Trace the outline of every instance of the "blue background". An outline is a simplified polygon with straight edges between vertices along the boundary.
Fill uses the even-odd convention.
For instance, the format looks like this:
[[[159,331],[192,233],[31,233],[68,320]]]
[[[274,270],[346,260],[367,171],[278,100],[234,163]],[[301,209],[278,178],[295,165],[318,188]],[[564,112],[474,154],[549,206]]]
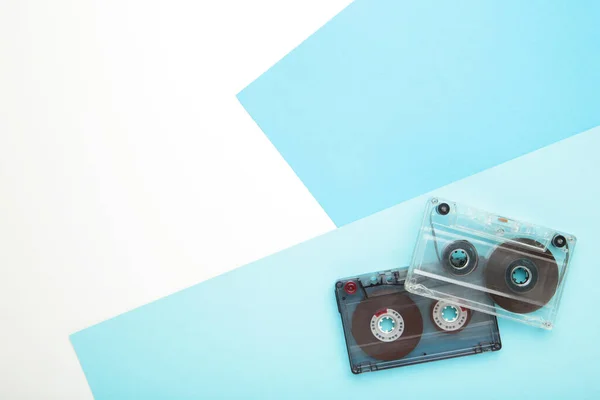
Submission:
[[[600,357],[597,283],[600,279],[597,254],[600,219],[600,183],[597,176],[600,169],[600,127],[436,190],[433,194],[465,203],[517,219],[521,219],[573,233],[578,240],[555,329],[551,332],[503,319],[499,321],[504,348],[498,352],[376,372],[355,376],[350,373],[340,320],[332,289],[336,278],[408,264],[429,193],[339,229],[72,335],[71,340],[96,399],[176,399],[191,398],[300,399],[443,398],[448,399],[517,398],[598,398],[600,394]]]
[[[351,5],[240,93],[237,97],[334,222],[340,226],[600,124],[600,2],[593,0],[566,1],[476,0],[448,1],[358,0]]]

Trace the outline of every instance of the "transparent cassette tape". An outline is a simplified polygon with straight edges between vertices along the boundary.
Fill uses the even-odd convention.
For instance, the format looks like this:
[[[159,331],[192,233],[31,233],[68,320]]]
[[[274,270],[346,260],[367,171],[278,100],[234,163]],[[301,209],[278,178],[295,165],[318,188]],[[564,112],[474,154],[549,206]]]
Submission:
[[[520,321],[533,326],[549,329],[553,328],[570,262],[577,239],[572,235],[525,222],[515,220],[442,199],[429,200],[406,280],[406,289],[412,293],[438,300],[442,300],[471,309]]]
[[[486,352],[500,350],[501,343],[496,316],[477,312],[442,301],[434,300],[407,292],[404,287],[407,269],[405,268],[376,272],[338,280],[335,286],[335,292],[344,332],[352,372],[356,374]]]

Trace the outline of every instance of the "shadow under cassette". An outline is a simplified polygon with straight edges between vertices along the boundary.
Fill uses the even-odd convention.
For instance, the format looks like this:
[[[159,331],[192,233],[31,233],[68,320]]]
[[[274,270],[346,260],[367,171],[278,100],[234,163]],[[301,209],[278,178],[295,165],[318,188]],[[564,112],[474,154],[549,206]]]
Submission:
[[[429,199],[425,214],[407,277],[406,288],[409,292],[491,314],[506,317],[546,329],[553,328],[567,271],[576,241],[574,236],[555,230],[489,213],[475,208],[440,199]]]
[[[496,316],[475,312],[463,307],[456,306],[444,301],[433,300],[407,292],[404,287],[407,268],[372,273],[340,280],[336,282],[335,293],[342,321],[352,372],[356,374],[366,372],[443,359],[474,354],[502,349]]]

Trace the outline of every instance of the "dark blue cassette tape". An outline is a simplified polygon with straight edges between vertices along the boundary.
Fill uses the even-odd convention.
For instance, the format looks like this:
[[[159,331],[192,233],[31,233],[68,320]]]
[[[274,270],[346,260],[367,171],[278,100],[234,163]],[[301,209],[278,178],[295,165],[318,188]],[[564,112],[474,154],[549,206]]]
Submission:
[[[410,293],[403,288],[408,268],[402,268],[371,273],[336,281],[335,292],[344,332],[352,372],[356,374],[414,364],[498,350],[502,349],[496,316],[470,310],[450,303],[431,299]]]

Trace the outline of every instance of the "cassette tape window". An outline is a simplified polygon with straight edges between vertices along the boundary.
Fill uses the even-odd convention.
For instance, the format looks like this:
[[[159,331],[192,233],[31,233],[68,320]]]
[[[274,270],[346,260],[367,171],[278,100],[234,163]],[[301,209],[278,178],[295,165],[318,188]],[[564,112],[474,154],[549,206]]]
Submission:
[[[552,329],[555,319],[576,240],[573,235],[529,223],[508,218],[446,200],[433,198],[429,200],[406,280],[406,289],[412,293],[448,302],[475,310],[516,320],[541,328]]]

